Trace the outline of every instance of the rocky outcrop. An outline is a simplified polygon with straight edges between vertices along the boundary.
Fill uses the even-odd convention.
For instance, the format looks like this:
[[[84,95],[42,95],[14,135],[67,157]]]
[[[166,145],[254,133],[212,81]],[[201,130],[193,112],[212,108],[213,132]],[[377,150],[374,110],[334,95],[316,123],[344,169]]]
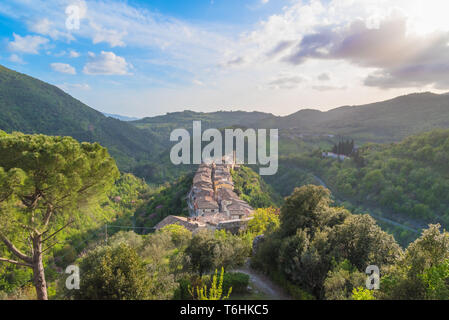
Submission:
[[[260,246],[260,244],[264,242],[265,240],[265,236],[263,234],[255,237],[252,244],[252,255],[254,256],[257,252],[257,251]]]

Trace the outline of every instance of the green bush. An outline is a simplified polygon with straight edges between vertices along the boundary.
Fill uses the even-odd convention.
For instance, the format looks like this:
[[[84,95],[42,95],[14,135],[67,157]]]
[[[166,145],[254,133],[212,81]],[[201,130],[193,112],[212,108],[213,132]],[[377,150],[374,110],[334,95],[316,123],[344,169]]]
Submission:
[[[311,294],[307,292],[298,286],[294,284],[283,275],[282,273],[278,272],[274,272],[270,273],[270,278],[276,283],[284,289],[293,299],[298,300],[315,300],[316,298]]]
[[[150,279],[143,261],[138,255],[135,250],[123,243],[114,247],[101,247],[89,253],[82,261],[80,265],[81,277],[80,290],[75,290],[74,294],[76,299],[101,300],[138,300],[150,298]]]
[[[193,298],[190,293],[189,291],[192,286],[191,283],[190,279],[186,278],[183,278],[178,281],[179,287],[175,290],[173,299],[176,300],[192,300]]]
[[[249,275],[243,273],[237,272],[231,272],[229,273],[225,273],[223,279],[223,292],[228,292],[230,287],[232,287],[232,293],[246,293],[249,283],[249,279],[250,279]]]

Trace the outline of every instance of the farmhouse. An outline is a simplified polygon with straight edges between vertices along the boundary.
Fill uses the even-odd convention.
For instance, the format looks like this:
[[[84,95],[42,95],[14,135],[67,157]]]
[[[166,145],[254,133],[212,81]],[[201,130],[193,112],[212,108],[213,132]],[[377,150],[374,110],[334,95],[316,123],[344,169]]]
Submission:
[[[322,152],[322,157],[329,158],[337,159],[340,160],[344,160],[349,159],[349,157],[342,154],[338,154],[331,152]]]

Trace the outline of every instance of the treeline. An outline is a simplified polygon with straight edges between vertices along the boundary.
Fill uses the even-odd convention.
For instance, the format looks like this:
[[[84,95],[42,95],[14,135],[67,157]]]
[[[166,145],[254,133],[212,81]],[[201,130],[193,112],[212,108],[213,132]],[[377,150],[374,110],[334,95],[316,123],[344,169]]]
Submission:
[[[336,154],[344,155],[349,156],[353,153],[354,149],[354,140],[347,140],[345,141],[341,141],[334,145],[332,149],[332,152]]]

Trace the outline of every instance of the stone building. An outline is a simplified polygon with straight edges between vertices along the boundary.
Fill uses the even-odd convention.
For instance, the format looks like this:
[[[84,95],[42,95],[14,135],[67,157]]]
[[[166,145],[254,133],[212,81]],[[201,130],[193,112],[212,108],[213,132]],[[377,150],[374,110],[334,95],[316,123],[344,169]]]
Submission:
[[[221,229],[238,230],[237,226],[241,221],[243,226],[245,221],[250,219],[254,209],[247,203],[239,198],[237,194],[233,191],[234,187],[232,179],[231,171],[234,165],[225,163],[221,164],[210,163],[210,164],[203,163],[198,168],[193,179],[192,186],[187,198],[188,205],[191,218],[201,223],[206,227],[210,229]]]

